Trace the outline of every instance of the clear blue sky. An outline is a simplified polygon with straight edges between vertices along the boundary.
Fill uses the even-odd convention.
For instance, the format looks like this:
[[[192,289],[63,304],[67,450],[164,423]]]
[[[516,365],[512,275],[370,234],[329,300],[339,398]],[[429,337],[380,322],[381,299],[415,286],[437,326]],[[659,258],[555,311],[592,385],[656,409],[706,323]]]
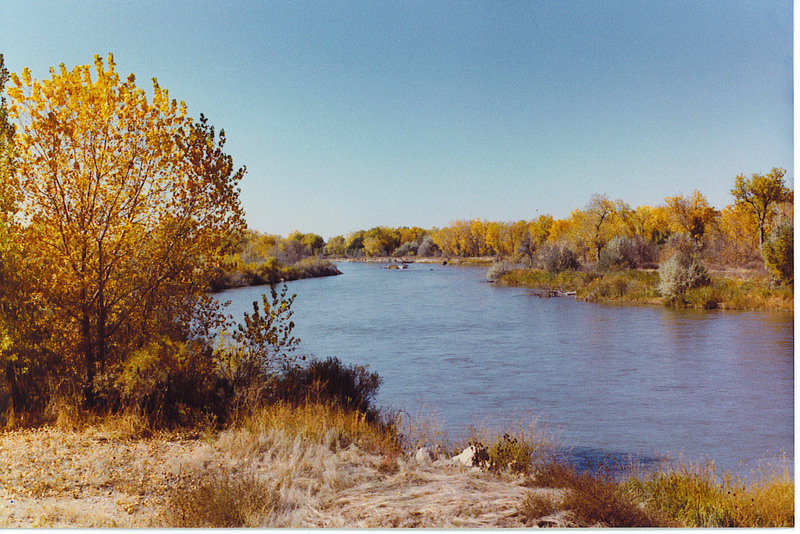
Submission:
[[[662,203],[665,197],[699,190],[719,209],[732,202],[729,192],[736,174],[766,173],[774,166],[783,167],[794,186],[792,1],[613,0],[571,1],[221,1],[2,0],[0,7],[0,48],[12,73],[29,66],[36,77],[47,77],[49,66],[90,64],[94,55],[113,52],[120,74],[134,73],[143,87],[154,77],[197,118],[202,113],[228,133],[228,153],[249,169],[241,190],[250,227],[284,236],[295,229],[329,237],[378,225],[440,227],[460,217],[493,220],[530,219],[547,212],[562,219],[600,192],[636,205]]]

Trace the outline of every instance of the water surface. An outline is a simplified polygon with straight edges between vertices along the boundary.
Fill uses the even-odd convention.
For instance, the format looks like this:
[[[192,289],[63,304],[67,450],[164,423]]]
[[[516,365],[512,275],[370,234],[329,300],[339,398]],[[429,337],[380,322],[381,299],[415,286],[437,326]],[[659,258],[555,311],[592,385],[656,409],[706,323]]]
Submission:
[[[288,292],[298,294],[293,307],[300,352],[323,359],[333,355],[348,363],[366,364],[384,378],[377,404],[402,410],[412,416],[434,412],[452,437],[461,437],[470,425],[498,425],[535,419],[557,433],[560,443],[590,456],[631,455],[644,459],[681,456],[688,461],[714,460],[719,467],[746,475],[760,463],[793,454],[793,314],[751,312],[676,310],[658,307],[620,306],[579,302],[572,298],[536,298],[521,288],[509,288],[486,283],[484,268],[415,264],[405,270],[389,270],[373,264],[341,263],[341,276],[290,282]],[[225,291],[220,298],[232,300],[231,311],[239,318],[266,289],[257,287]]]

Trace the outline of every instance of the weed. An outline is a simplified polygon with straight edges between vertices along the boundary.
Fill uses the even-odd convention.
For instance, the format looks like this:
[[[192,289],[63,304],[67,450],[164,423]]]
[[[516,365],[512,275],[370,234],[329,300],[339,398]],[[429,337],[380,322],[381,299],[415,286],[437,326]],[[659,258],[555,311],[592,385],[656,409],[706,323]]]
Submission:
[[[532,423],[528,429],[520,427],[506,431],[502,433],[485,429],[471,429],[472,438],[469,444],[476,448],[476,464],[495,473],[506,472],[513,474],[530,474],[535,466],[545,461],[553,455],[552,440]]]
[[[185,528],[233,528],[253,526],[252,522],[264,516],[281,504],[278,490],[253,475],[235,476],[215,473],[207,476],[197,484],[180,487],[174,491],[169,498],[165,520],[170,526]]]
[[[526,496],[522,502],[520,509],[521,514],[529,521],[538,519],[553,514],[559,510],[559,503],[550,496],[544,495],[530,491]]]
[[[561,461],[555,460],[536,466],[533,483],[538,486],[565,490],[563,498],[556,504],[556,508],[569,511],[575,521],[581,526],[636,527],[650,527],[667,526],[664,521],[648,511],[636,502],[609,476],[603,473],[576,472],[575,468]],[[523,503],[523,511],[528,519],[536,519],[538,511],[534,506]]]

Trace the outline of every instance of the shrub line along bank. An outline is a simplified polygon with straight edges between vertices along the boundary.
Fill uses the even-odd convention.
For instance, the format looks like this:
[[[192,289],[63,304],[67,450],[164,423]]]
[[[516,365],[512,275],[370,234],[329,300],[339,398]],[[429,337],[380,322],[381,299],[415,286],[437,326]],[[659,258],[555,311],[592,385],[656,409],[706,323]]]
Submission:
[[[581,271],[569,271],[554,273],[532,269],[514,269],[500,274],[495,282],[503,285],[536,289],[556,289],[561,292],[574,292],[578,301],[635,305],[664,305],[683,308],[706,309],[794,311],[793,286],[769,287],[766,274],[755,272],[731,274],[724,272],[709,273],[706,280],[700,285],[686,289],[671,297],[665,296],[661,287],[664,282],[659,271],[651,269],[634,269],[601,273]]]

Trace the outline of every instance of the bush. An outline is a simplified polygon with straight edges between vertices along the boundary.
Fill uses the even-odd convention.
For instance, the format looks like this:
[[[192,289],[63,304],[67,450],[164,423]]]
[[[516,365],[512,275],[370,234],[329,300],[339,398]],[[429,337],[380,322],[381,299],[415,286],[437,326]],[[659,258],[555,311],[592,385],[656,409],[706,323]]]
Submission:
[[[634,269],[651,262],[655,259],[654,249],[637,239],[620,236],[612,239],[600,253],[597,268],[599,270],[622,269]]]
[[[487,281],[492,282],[496,282],[506,274],[511,272],[515,270],[515,266],[509,262],[503,261],[499,261],[493,263],[487,271],[486,276]]]
[[[775,278],[784,283],[793,283],[793,225],[789,224],[784,224],[773,229],[769,237],[765,242],[763,246],[763,253],[765,264]]]
[[[513,473],[530,473],[532,461],[533,446],[522,439],[517,438],[505,433],[502,438],[492,443],[488,449],[488,468],[493,471],[500,471],[507,470]]]
[[[419,246],[417,251],[417,255],[421,257],[436,257],[441,255],[441,251],[437,245],[435,244],[430,236],[425,236]]]
[[[155,425],[191,424],[200,420],[222,416],[224,396],[214,389],[214,373],[210,351],[203,345],[159,339],[138,350],[128,359],[115,379],[111,375],[98,377],[96,393],[102,404],[113,410],[121,408],[132,408],[145,416]]]
[[[606,526],[614,528],[623,527],[652,527],[667,526],[663,520],[639,506],[626,492],[623,488],[606,474],[601,473],[577,472],[575,468],[560,461],[553,461],[537,466],[533,481],[534,486],[564,490],[563,497],[553,505],[529,495],[523,503],[522,510],[530,521],[558,509],[568,511],[572,518],[579,526],[586,527]]]
[[[694,255],[680,250],[664,263],[659,270],[660,282],[658,288],[662,296],[670,302],[682,299],[687,291],[696,288],[706,285],[710,282],[707,271],[699,262]]]
[[[236,528],[260,526],[253,523],[281,504],[279,490],[252,475],[242,476],[223,475],[214,473],[203,478],[200,482],[193,485],[187,485],[174,489],[169,499],[165,520],[170,527],[189,528]]]
[[[309,400],[363,413],[371,421],[376,420],[379,412],[371,405],[383,380],[377,373],[370,373],[364,365],[345,366],[337,357],[330,357],[323,361],[312,360],[307,367],[296,367],[288,369],[285,374],[274,381],[271,394],[272,401],[287,401],[295,403],[301,403]]]
[[[292,354],[301,340],[291,336],[294,324],[291,320],[293,313],[291,308],[295,295],[287,297],[288,287],[284,285],[280,295],[273,284],[270,288],[271,300],[266,294],[262,295],[263,315],[259,309],[258,302],[253,302],[253,314],[244,313],[244,325],[238,324],[233,337],[258,364],[266,376],[275,376],[284,367],[293,365],[297,359]]]
[[[565,246],[552,245],[543,247],[537,255],[535,265],[539,268],[554,274],[569,270],[579,270],[580,264],[575,254],[572,250]]]
[[[415,255],[419,248],[419,243],[411,241],[413,242],[406,242],[399,246],[393,253],[393,257],[400,257],[404,256]]]

